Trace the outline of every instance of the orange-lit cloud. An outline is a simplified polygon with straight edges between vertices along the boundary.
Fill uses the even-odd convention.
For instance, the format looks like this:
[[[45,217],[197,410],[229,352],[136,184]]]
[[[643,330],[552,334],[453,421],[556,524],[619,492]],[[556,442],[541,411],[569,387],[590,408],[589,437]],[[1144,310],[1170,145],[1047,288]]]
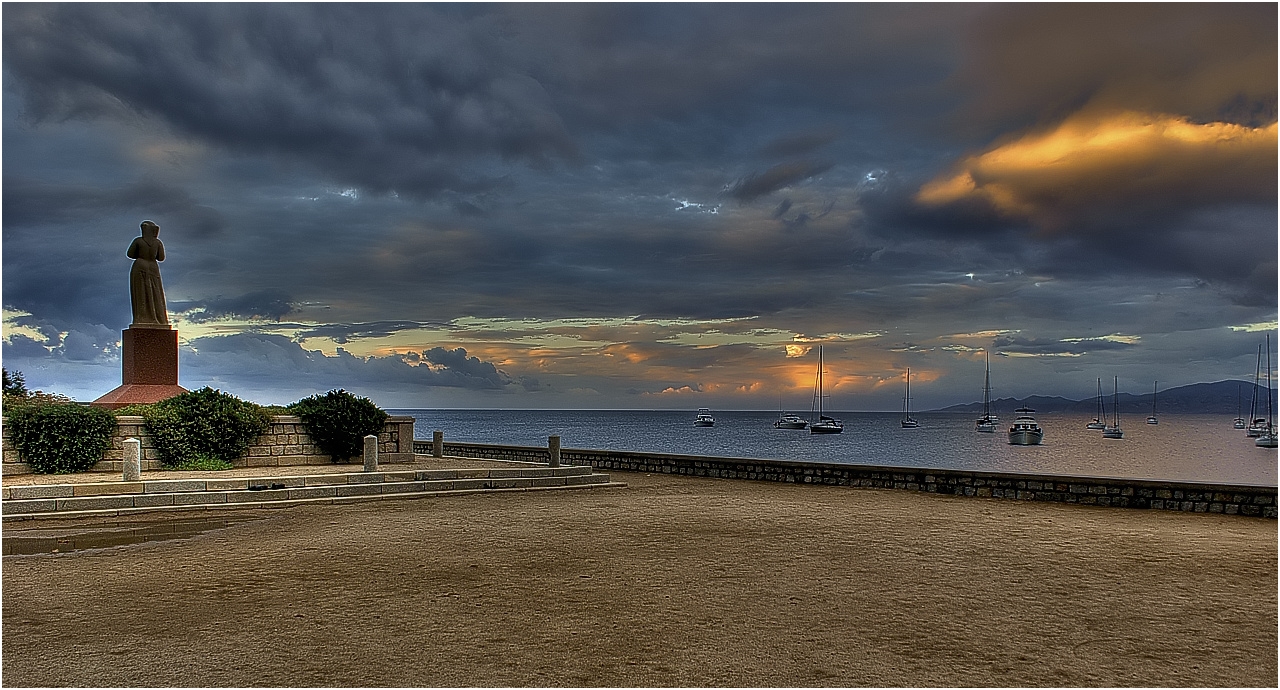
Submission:
[[[1178,116],[1124,112],[1103,116],[1077,115],[1049,131],[1028,134],[961,161],[953,172],[930,181],[918,191],[916,201],[930,207],[975,200],[984,202],[1005,215],[1032,219],[1048,229],[1058,229],[1069,219],[1098,207],[1177,200],[1184,203],[1274,199],[1276,188],[1277,124],[1253,127],[1223,122],[1195,123]]]

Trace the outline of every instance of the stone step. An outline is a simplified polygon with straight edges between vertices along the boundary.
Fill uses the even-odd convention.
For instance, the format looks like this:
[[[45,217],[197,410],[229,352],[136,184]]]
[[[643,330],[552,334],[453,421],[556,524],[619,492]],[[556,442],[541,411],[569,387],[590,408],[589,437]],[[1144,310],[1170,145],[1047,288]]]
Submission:
[[[414,498],[483,492],[618,487],[626,484],[611,482],[607,474],[593,474],[590,467],[546,467],[443,470],[414,470],[252,478],[185,480],[160,480],[4,487],[0,511],[4,521],[49,517],[61,517],[125,515],[168,510],[273,507],[311,503],[330,503],[387,498]]]

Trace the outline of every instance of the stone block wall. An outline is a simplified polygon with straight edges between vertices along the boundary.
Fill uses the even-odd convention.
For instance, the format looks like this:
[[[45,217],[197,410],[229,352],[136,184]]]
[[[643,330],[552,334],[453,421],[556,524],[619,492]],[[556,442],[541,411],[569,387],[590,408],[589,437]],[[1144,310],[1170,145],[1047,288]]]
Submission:
[[[1273,486],[1233,485],[1076,476],[1059,476],[860,465],[710,457],[667,454],[561,448],[561,462],[565,465],[587,465],[598,469],[779,482],[908,490],[963,496],[1189,512],[1229,514],[1277,519],[1277,488]],[[548,463],[549,451],[544,447],[444,442],[444,454],[448,456]],[[431,454],[431,441],[415,441],[415,452]]]
[[[268,431],[249,447],[245,455],[232,462],[237,467],[325,465],[332,463],[330,457],[322,453],[309,436],[300,418],[296,416],[282,415],[273,417]],[[123,440],[136,437],[141,443],[143,471],[163,469],[159,461],[158,453],[141,416],[119,416],[117,420],[117,429],[103,458],[91,471],[121,472],[123,463]],[[412,442],[414,421],[412,417],[391,416],[379,434],[379,462],[392,464],[413,462]],[[4,431],[2,440],[3,456],[2,468],[5,475],[30,473],[30,469]],[[362,458],[356,457],[353,462],[360,463]]]

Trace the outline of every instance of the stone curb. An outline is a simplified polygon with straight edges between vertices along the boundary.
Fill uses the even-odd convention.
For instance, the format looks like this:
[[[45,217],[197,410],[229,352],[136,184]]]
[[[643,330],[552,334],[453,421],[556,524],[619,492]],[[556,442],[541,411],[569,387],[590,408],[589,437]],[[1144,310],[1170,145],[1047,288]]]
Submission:
[[[609,481],[606,475],[591,475],[597,477],[605,477],[604,481],[588,483],[584,482],[553,486],[503,487],[460,489],[432,490],[413,492],[399,491],[366,495],[334,496],[277,500],[196,503],[100,509],[20,513],[3,515],[3,522],[11,522],[44,519],[98,517],[119,517],[164,512],[280,508],[286,508],[305,505],[334,505],[390,499],[412,499],[443,498],[478,494],[597,489],[617,489],[626,487],[627,483]],[[34,499],[53,504],[57,504],[55,499]]]

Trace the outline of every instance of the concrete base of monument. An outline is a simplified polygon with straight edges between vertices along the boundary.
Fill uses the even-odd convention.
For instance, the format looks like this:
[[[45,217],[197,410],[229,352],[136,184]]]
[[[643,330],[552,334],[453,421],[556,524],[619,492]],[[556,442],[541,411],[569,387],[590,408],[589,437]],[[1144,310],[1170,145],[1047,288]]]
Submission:
[[[90,405],[110,409],[117,409],[134,404],[154,403],[187,392],[185,388],[172,384],[135,384],[122,385],[93,401]]]

